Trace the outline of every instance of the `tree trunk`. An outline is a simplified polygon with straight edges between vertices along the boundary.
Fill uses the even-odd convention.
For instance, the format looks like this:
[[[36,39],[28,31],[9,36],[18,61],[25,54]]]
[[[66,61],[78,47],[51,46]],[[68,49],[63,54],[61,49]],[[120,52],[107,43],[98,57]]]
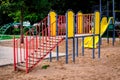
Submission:
[[[21,20],[20,24],[21,22],[20,29],[21,41],[21,43],[24,43],[24,36],[23,33],[24,35],[23,30],[23,22],[24,14],[23,16],[24,11],[22,7],[21,10]]]

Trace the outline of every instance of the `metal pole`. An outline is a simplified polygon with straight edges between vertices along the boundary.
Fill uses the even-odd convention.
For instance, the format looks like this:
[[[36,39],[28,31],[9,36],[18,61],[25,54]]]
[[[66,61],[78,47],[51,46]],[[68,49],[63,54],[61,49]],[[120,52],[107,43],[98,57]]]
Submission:
[[[107,15],[109,18],[109,1],[107,0]]]
[[[115,25],[113,23],[113,39],[112,44],[114,47],[115,37]],[[114,13],[115,6],[115,2],[116,1],[112,0],[113,6],[113,12],[114,22],[115,24],[115,11]]]
[[[76,15],[76,21],[77,23],[75,24],[76,28],[76,34],[78,34],[78,24],[77,26],[78,23],[78,15]],[[78,38],[76,38],[76,55],[78,58]]]
[[[95,53],[94,55],[95,52],[95,48],[94,50],[95,46],[94,44],[95,42],[95,34],[93,34],[93,46],[92,50],[93,48],[92,53],[92,57],[94,60],[95,57]]]
[[[28,38],[26,36],[26,73],[28,73]]]
[[[68,14],[66,12],[66,65],[68,62]]]
[[[49,59],[50,57],[50,62],[52,62],[52,53],[50,51]]]
[[[74,29],[73,34],[74,32],[73,39],[73,62],[75,62],[75,35],[76,31],[75,20],[74,15],[73,17],[73,25]]]
[[[115,10],[114,12],[115,8],[115,2],[116,1],[112,0],[113,6],[113,16],[115,20]]]
[[[100,21],[102,18],[102,0],[100,0]],[[102,38],[100,38],[100,44],[102,44]],[[100,34],[101,32],[101,26],[100,28]]]
[[[84,56],[84,36],[82,36],[82,56]]]
[[[95,33],[96,27],[96,22],[95,25],[93,32],[93,36],[92,34],[93,38],[93,42],[92,55],[93,60],[95,56],[94,54],[95,50],[95,48],[94,50],[95,46],[95,35],[96,37]],[[96,11],[95,13],[95,19],[96,19],[97,15],[96,17]],[[96,20],[95,20],[95,21],[96,21]]]
[[[100,11],[100,15],[102,18],[101,14],[102,16],[102,1],[100,0],[100,8],[99,6]],[[100,19],[101,19],[101,18],[100,17]]]
[[[76,40],[76,55],[78,58],[78,46],[79,42],[78,44],[78,38],[76,38],[77,42]]]
[[[73,62],[75,62],[75,38],[73,36]]]
[[[51,30],[50,27],[51,23],[50,25],[50,14],[48,14],[48,36],[50,37],[51,36],[50,33],[51,35],[50,30]],[[49,57],[50,62],[52,62],[52,52],[50,52]],[[42,30],[43,30],[43,29],[42,28]]]
[[[109,45],[109,30],[108,28],[107,31],[107,42]],[[109,28],[109,26],[107,27]]]
[[[14,71],[16,71],[16,48],[15,50],[16,46],[15,41],[15,35],[13,40],[14,44],[13,46],[14,46],[13,50],[14,54]]]
[[[100,33],[98,36],[99,38],[98,49],[98,58],[100,58]]]
[[[56,33],[58,37],[58,16],[56,14]],[[56,50],[57,54],[56,52],[57,57],[56,58],[58,62],[59,58],[59,46],[57,44]]]

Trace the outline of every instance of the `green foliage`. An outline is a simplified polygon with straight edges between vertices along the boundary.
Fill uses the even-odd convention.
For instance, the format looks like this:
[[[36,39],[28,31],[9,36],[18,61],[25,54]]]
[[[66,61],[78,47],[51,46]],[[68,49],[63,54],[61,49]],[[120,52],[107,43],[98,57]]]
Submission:
[[[24,27],[24,34],[28,31],[29,31],[30,28],[27,28],[29,27],[31,26],[29,26],[27,27]]]
[[[14,32],[12,33],[16,35],[20,34],[20,29],[18,28],[14,28],[12,32]]]
[[[3,38],[1,39],[0,40],[12,39],[13,39],[13,35],[5,35],[1,37]],[[15,36],[15,38],[20,38],[20,35],[16,35],[18,36]]]
[[[3,0],[5,1],[1,1],[0,9],[4,15],[6,12],[8,15],[9,16],[16,22],[20,22],[21,17],[23,17],[23,20],[28,20],[33,23],[37,21],[39,21],[45,17],[45,15],[46,17],[48,13],[51,8],[51,3],[47,0]]]
[[[37,14],[36,13],[32,13],[27,15],[24,17],[24,20],[27,21],[27,20],[31,22],[36,22],[38,19],[39,18]]]
[[[17,11],[16,11],[13,13],[8,14],[8,16],[12,17],[15,23],[16,22],[20,22],[20,16],[21,12],[19,10]]]
[[[92,12],[92,7],[94,7],[96,5],[100,6],[99,5],[99,0],[98,1],[92,0],[82,0],[84,1],[78,0],[0,0],[0,22],[1,22],[0,24],[5,23],[3,18],[9,19],[7,18],[11,17],[15,22],[19,22],[21,21],[22,23],[21,17],[23,17],[23,20],[27,20],[31,22],[31,23],[35,23],[41,20],[45,17],[46,17],[50,10],[54,10],[59,14],[65,14],[65,12],[69,9],[71,9],[76,13],[80,10],[85,13]],[[119,5],[120,1],[119,0],[115,0],[116,3],[114,4],[118,5],[117,4]],[[106,5],[106,0],[102,0],[102,4],[105,5]],[[2,15],[4,15],[5,14],[9,16],[2,17]],[[114,7],[118,9],[119,6],[117,6]],[[110,5],[112,1],[112,0],[107,0],[110,1]],[[99,10],[99,9],[100,8],[96,9]],[[6,19],[5,21],[7,21]]]

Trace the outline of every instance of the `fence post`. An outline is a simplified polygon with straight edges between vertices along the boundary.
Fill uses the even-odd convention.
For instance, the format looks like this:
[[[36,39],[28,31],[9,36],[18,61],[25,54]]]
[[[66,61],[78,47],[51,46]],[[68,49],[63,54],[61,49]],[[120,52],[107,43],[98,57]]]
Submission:
[[[13,46],[14,58],[14,71],[16,71],[16,53],[15,46],[16,48],[15,43],[15,37],[14,35],[13,41],[13,43],[14,41]]]
[[[26,73],[28,73],[28,39],[26,35]]]

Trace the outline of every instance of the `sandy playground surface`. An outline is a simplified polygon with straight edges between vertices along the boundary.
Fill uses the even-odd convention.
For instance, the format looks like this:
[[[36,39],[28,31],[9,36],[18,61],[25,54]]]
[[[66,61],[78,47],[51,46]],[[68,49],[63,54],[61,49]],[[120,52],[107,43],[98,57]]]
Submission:
[[[31,71],[27,74],[23,71],[14,71],[13,68],[13,64],[1,67],[0,68],[0,80],[120,80],[120,41],[118,40],[116,41],[115,46],[112,46],[112,45],[111,41],[110,44],[107,44],[106,40],[103,39],[102,41],[101,50],[101,57],[99,60],[97,57],[97,48],[95,54],[96,58],[94,59],[92,59],[92,50],[90,49],[85,49],[85,55],[83,56],[81,56],[81,49],[79,46],[79,55],[80,56],[76,57],[75,63],[72,62],[72,55],[69,55],[69,63],[67,64],[65,64],[65,57],[60,57],[58,62],[54,57],[52,60],[52,62],[48,62],[50,61],[47,59],[41,62]],[[12,46],[12,42],[10,41],[6,41],[2,43],[1,42],[0,46],[5,46],[10,47]],[[65,42],[62,42],[59,49],[60,49],[60,52],[65,52]],[[69,54],[72,54],[72,42],[73,41],[69,40]],[[48,65],[50,66],[46,69],[42,69],[43,64],[44,65]]]

